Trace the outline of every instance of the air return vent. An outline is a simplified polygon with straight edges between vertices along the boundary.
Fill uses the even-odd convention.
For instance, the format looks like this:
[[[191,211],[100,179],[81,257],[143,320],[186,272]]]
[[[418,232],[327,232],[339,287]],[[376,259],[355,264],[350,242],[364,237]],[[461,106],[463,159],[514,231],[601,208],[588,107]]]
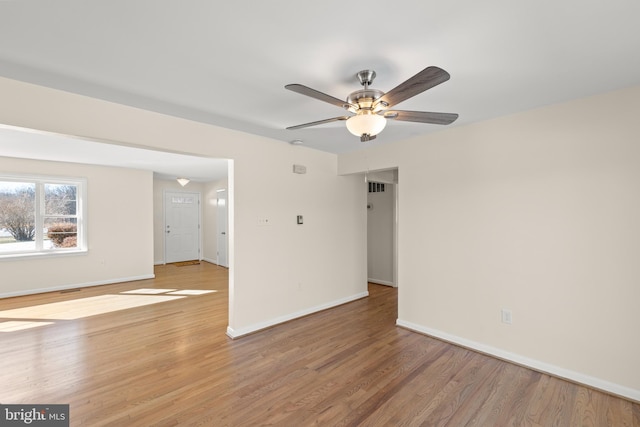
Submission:
[[[371,193],[385,192],[385,185],[384,183],[370,182],[368,184],[369,188],[368,192]]]

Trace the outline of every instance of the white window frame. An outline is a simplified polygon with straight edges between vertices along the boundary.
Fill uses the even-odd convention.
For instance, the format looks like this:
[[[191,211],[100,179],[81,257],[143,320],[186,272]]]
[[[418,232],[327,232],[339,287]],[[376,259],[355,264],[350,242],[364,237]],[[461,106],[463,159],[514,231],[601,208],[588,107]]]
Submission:
[[[37,175],[21,175],[0,173],[0,182],[11,182],[11,181],[35,184],[35,249],[28,250],[0,252],[0,260],[21,258],[40,257],[50,257],[83,254],[88,252],[87,227],[87,178]],[[43,248],[44,236],[44,220],[49,215],[45,215],[45,199],[44,188],[45,184],[75,185],[77,189],[76,195],[77,199],[77,246],[73,248],[60,248],[56,247],[49,249]]]

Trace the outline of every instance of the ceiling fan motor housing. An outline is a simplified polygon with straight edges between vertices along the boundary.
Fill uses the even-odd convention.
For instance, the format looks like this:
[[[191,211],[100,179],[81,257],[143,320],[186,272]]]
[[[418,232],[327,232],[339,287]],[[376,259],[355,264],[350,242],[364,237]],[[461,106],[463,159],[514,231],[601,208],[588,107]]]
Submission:
[[[377,100],[385,94],[385,93],[379,90],[369,88],[376,76],[375,70],[363,70],[355,74],[364,89],[359,90],[351,93],[347,98],[348,110],[354,113],[362,112],[366,111],[371,112],[377,112],[388,106],[384,103],[376,103]]]
[[[349,111],[356,113],[360,110],[366,110],[373,111],[375,104],[376,100],[383,96],[385,92],[375,89],[370,89],[362,89],[351,93],[347,98],[347,103],[353,106],[357,106],[357,109],[350,107]]]

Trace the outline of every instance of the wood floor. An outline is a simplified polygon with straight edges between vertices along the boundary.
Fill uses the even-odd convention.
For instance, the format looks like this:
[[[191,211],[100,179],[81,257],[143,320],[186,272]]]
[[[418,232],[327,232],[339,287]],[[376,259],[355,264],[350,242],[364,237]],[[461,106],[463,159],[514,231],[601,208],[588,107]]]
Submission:
[[[71,426],[251,426],[268,425],[297,427],[310,425],[343,426],[640,426],[640,405],[395,327],[397,290],[370,284],[370,297],[235,340],[227,338],[227,270],[207,263],[190,266],[157,266],[155,279],[83,289],[77,292],[44,294],[0,300],[0,311],[104,295],[115,295],[137,289],[218,290],[213,293],[195,295],[83,317],[51,320],[51,325],[0,333],[0,403],[70,403]],[[0,314],[0,322],[43,321],[36,306],[30,318],[3,318]]]

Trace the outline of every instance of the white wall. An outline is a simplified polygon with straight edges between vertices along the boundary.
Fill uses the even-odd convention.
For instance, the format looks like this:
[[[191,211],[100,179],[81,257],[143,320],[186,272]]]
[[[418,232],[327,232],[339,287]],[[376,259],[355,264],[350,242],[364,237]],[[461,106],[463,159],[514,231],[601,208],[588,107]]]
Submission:
[[[366,198],[360,178],[338,176],[335,155],[243,133],[2,78],[0,78],[0,123],[120,143],[232,160],[229,178],[230,216],[230,298],[229,335],[236,336],[329,306],[366,295]],[[292,174],[293,163],[307,165],[307,175]],[[152,239],[150,235],[145,243],[150,248],[147,268],[153,264]],[[272,225],[265,227],[258,226],[258,217],[268,217]],[[295,224],[297,214],[305,214],[305,223],[302,227]],[[150,234],[152,221],[150,196],[149,219]]]
[[[38,161],[0,157],[0,173],[31,174],[86,178],[88,207],[87,218],[88,253],[32,259],[4,259],[0,261],[0,297],[126,281],[153,277],[152,212],[152,172],[127,169],[89,166],[67,163]]]
[[[398,144],[340,156],[339,162],[341,174],[399,166],[399,324],[441,337],[632,398],[640,401],[640,341],[637,337],[640,320],[640,166],[640,86],[449,130]],[[500,308],[512,309],[513,325],[501,323]]]

